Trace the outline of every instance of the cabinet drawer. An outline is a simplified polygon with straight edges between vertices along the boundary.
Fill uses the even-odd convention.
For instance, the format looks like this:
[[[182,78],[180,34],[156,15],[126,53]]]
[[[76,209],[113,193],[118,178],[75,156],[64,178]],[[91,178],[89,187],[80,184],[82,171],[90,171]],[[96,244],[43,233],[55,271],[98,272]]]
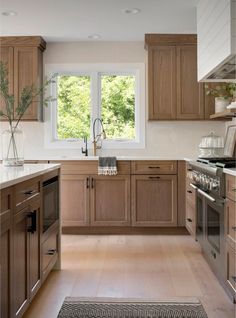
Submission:
[[[5,188],[7,189],[2,189],[0,192],[1,192],[0,211],[0,215],[3,214],[8,214],[6,213],[10,212],[11,206],[12,192],[12,188]]]
[[[50,163],[60,163],[61,165],[61,171],[62,175],[72,174],[89,175],[97,175],[98,173],[98,162],[97,160],[91,161],[84,160],[82,161],[50,161]],[[128,161],[117,161],[117,165],[118,175],[121,174],[130,174],[130,162]]]
[[[133,161],[131,164],[131,173],[134,174],[176,174],[177,172],[177,162],[175,161]]]
[[[230,199],[234,201],[236,201],[236,177],[230,175],[226,175],[226,196]]]
[[[236,202],[232,201],[229,198],[226,203],[226,213],[225,230],[226,234],[230,242],[230,243],[235,244],[236,240]]]
[[[33,198],[35,198],[39,196],[40,190],[40,183],[39,179],[35,180],[32,180],[24,182],[21,183],[15,186],[15,204],[18,208],[22,208],[21,207],[18,207],[25,202],[27,202]]]
[[[58,231],[57,229],[53,231],[47,239],[42,245],[42,264],[43,276],[51,270],[51,269],[54,265],[58,255]]]
[[[194,237],[196,236],[196,210],[192,205],[187,202],[186,203],[186,227],[191,235]]]
[[[227,243],[227,282],[230,287],[236,292],[236,265],[235,267],[236,261],[236,253],[235,249],[231,248]]]
[[[186,186],[186,200],[189,204],[190,205],[194,208],[196,207],[196,189],[190,184],[192,183],[187,181]]]

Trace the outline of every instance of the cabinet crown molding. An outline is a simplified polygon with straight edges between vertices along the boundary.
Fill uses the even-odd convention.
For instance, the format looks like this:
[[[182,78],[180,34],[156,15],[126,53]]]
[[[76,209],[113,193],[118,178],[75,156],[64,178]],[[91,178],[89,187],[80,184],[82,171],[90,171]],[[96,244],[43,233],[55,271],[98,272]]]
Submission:
[[[11,46],[16,47],[16,46],[27,47],[37,47],[42,51],[44,51],[46,48],[46,41],[40,36],[4,36],[0,37],[0,46],[2,47],[7,46],[7,47]]]
[[[195,34],[145,34],[145,49],[148,49],[149,47],[163,45],[168,45],[172,46],[179,45],[190,45],[197,44],[197,35]]]

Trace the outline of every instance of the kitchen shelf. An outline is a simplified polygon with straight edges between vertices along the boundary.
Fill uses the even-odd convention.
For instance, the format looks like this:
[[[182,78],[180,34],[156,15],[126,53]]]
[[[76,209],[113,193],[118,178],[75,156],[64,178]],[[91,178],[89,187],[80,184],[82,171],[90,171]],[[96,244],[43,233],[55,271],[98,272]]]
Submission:
[[[210,119],[219,119],[221,118],[223,120],[227,120],[231,119],[236,116],[236,109],[228,109],[223,112],[221,112],[210,115]]]

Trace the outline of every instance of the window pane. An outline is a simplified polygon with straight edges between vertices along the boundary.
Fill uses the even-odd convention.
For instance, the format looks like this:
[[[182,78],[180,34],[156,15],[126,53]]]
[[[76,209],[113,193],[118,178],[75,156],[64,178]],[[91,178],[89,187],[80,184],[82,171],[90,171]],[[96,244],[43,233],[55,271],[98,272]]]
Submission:
[[[117,75],[101,75],[101,102],[102,106],[101,113],[107,137],[109,139],[121,138],[126,139],[135,139],[135,76]]]
[[[77,138],[82,138],[90,135],[90,110],[91,106],[90,81],[90,76],[71,76],[59,75],[58,78],[58,110],[57,127],[57,131],[58,139]]]

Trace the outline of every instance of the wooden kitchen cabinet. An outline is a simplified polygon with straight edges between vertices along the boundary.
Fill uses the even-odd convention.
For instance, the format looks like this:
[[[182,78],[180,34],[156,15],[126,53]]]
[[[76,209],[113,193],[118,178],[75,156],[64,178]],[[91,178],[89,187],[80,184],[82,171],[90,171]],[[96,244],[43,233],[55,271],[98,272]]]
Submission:
[[[177,226],[177,175],[133,175],[131,178],[131,187],[132,191],[131,195],[132,225],[135,226],[159,226],[157,227],[164,226],[168,227],[171,226]]]
[[[12,203],[12,188],[8,188],[1,191],[0,220],[0,245],[1,249],[0,256],[1,276],[0,283],[0,296],[1,306],[0,311],[1,317],[10,318],[11,316],[11,303],[12,299],[11,295],[12,287],[11,283],[12,281],[12,270],[11,270],[13,262],[12,259],[12,232],[11,225]]]
[[[148,52],[148,86],[149,108],[149,119],[153,120],[156,119],[163,120],[172,119],[176,119],[176,50],[174,46],[159,46],[157,47],[151,47]]]
[[[196,221],[197,215],[197,189],[193,184],[192,186],[191,180],[187,178],[186,181],[186,227],[188,231],[193,237],[195,240],[196,238],[196,225],[197,219]]]
[[[126,226],[130,225],[130,175],[119,175],[117,176],[92,176],[90,180],[91,186],[90,206],[91,210],[91,225],[94,226]]]
[[[89,176],[85,175],[79,175],[63,174],[61,178],[61,206],[62,222],[62,226],[85,226],[89,225],[89,181]]]
[[[145,34],[145,47],[148,52],[148,103],[149,107],[148,116],[149,120],[208,120],[210,115],[214,113],[214,109],[211,98],[205,97],[204,85],[197,82],[197,36],[193,34]]]
[[[236,176],[226,174],[226,198],[224,227],[225,231],[225,248],[226,252],[225,258],[226,256],[225,262],[226,266],[225,277],[225,281],[227,290],[236,303]]]
[[[204,119],[204,111],[203,94],[202,85],[198,83],[197,78],[197,45],[185,45],[181,46],[176,46],[177,64],[177,91],[177,112],[176,119],[189,119],[187,120],[196,119]]]
[[[130,162],[126,161],[119,161],[117,164],[118,172],[117,176],[97,176],[98,166],[98,162],[94,161],[66,161],[62,163],[61,192],[61,200],[62,222],[62,227],[103,226],[124,226],[130,224]]]
[[[43,52],[47,46],[45,42],[40,36],[21,36],[17,37],[11,36],[13,37],[0,37],[0,45],[1,47],[0,60],[7,64],[10,93],[13,93],[15,98],[15,103],[14,107],[16,108],[19,103],[19,100],[22,89],[26,86],[30,86],[33,84],[38,87],[42,86],[43,74]],[[21,120],[30,121],[42,120],[42,100],[38,99],[38,100],[33,101]],[[4,109],[4,104],[1,100],[1,109]]]
[[[40,199],[32,202],[21,210],[14,216],[13,221],[13,280],[14,312],[13,317],[21,317],[27,308],[29,303],[40,287],[40,274],[41,270],[40,253],[41,253],[40,246],[40,224],[39,220],[40,216]]]
[[[43,232],[43,206],[45,192],[43,187],[44,181],[48,181],[51,177],[59,176],[60,169],[54,169],[54,170],[35,177],[35,171],[31,172],[34,176],[25,181],[19,182],[9,187],[0,189],[0,197],[1,201],[0,208],[0,263],[1,267],[0,288],[0,298],[1,302],[0,311],[0,317],[9,318],[21,318],[24,314],[40,287],[42,282],[41,278],[45,279],[55,264],[59,269],[60,249],[59,219],[49,227],[47,231]],[[54,248],[55,252],[45,268],[45,256],[42,251],[51,253]],[[10,182],[12,181],[10,175]]]

